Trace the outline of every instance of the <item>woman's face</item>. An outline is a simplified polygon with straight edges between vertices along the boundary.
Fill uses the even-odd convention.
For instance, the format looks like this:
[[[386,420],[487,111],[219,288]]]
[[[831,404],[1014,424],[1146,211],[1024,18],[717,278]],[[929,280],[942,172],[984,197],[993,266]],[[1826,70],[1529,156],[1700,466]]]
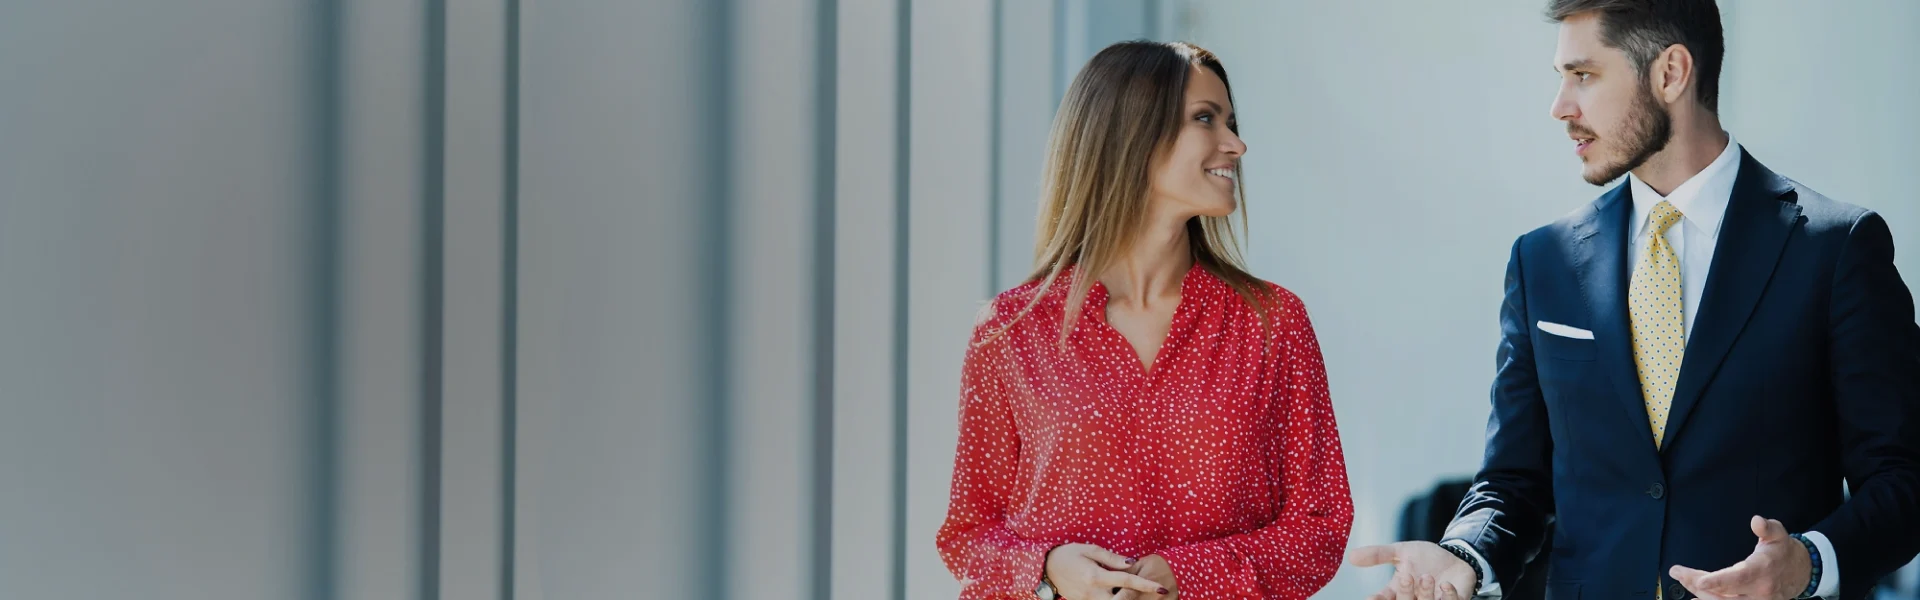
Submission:
[[[1150,173],[1150,209],[1156,214],[1169,214],[1184,218],[1195,216],[1227,216],[1236,209],[1237,162],[1248,149],[1230,126],[1235,118],[1226,85],[1212,70],[1195,65],[1190,73],[1183,101],[1182,125],[1172,146],[1155,157]]]

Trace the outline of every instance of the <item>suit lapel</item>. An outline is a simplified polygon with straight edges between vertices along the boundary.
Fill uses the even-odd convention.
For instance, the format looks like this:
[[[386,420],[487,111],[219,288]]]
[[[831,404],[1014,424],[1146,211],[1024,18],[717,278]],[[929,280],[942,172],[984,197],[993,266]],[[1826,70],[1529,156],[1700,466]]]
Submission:
[[[1613,384],[1615,401],[1626,413],[1645,449],[1655,448],[1633,358],[1629,329],[1629,312],[1625,302],[1628,283],[1628,224],[1632,211],[1629,186],[1623,183],[1596,200],[1591,214],[1576,225],[1577,245],[1574,264],[1593,322],[1598,354],[1596,365]]]
[[[1788,240],[1800,220],[1801,208],[1793,200],[1791,183],[1764,167],[1743,151],[1736,180],[1718,239],[1712,263],[1684,355],[1665,436],[1668,449],[1749,320],[1772,275]]]

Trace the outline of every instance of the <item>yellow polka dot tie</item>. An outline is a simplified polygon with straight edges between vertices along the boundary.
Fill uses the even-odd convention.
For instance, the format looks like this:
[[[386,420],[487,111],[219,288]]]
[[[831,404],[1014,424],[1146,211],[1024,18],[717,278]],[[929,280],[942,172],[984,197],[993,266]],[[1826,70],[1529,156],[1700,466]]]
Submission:
[[[1631,277],[1628,300],[1631,322],[1631,337],[1638,376],[1656,447],[1661,447],[1685,347],[1681,274],[1681,266],[1677,255],[1665,237],[1665,232],[1684,217],[1670,202],[1662,201],[1653,208],[1649,218],[1649,243]]]

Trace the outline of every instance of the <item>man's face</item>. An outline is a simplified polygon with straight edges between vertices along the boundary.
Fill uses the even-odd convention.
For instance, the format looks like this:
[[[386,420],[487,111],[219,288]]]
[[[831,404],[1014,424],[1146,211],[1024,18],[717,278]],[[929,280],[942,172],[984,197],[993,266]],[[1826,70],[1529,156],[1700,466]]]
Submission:
[[[1584,164],[1583,179],[1592,185],[1603,185],[1640,166],[1666,146],[1671,137],[1671,117],[1623,51],[1606,46],[1601,37],[1601,25],[1598,13],[1583,13],[1568,18],[1561,23],[1554,63],[1562,82],[1551,108],[1553,118],[1567,122],[1568,133],[1575,143],[1575,151]]]

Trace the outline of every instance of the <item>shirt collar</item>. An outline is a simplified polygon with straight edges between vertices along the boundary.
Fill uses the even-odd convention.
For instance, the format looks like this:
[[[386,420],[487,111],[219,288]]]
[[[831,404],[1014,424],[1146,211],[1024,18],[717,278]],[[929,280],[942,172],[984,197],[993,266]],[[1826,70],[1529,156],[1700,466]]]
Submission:
[[[1736,140],[1729,134],[1726,146],[1717,158],[1701,171],[1678,186],[1667,196],[1661,196],[1636,176],[1628,174],[1633,208],[1633,216],[1628,240],[1636,239],[1647,223],[1651,210],[1662,200],[1667,201],[1683,214],[1683,219],[1716,239],[1730,198],[1738,169],[1741,150]]]

